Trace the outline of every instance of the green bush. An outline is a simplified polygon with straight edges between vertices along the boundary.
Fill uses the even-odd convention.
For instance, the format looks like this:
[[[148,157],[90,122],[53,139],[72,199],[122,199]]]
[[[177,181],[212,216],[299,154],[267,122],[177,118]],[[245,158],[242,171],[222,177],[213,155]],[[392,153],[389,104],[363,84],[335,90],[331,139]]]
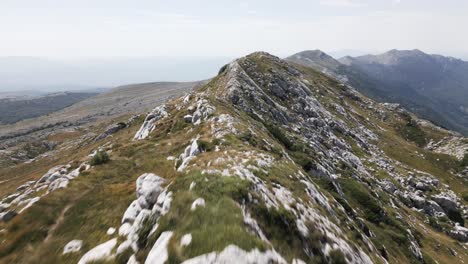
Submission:
[[[461,162],[461,166],[463,167],[467,167],[468,165],[468,150],[464,155],[464,156]]]
[[[468,192],[464,192],[462,195],[463,200],[467,202],[468,202]]]
[[[93,157],[90,162],[90,165],[94,166],[97,165],[103,164],[108,162],[110,159],[108,155],[105,151],[98,151]]]
[[[459,211],[455,210],[449,210],[447,213],[448,218],[453,221],[456,222],[460,223],[461,226],[464,226],[464,221],[463,217],[460,213]]]
[[[216,145],[214,141],[211,142],[203,140],[198,140],[197,143],[198,144],[201,151],[205,152],[209,152],[214,150]]]
[[[255,147],[258,146],[258,142],[257,140],[251,132],[252,131],[246,131],[238,136],[238,137],[241,141],[248,142],[250,145]]]
[[[346,264],[347,262],[344,255],[340,250],[336,249],[329,252],[330,259],[330,263],[335,264]]]
[[[270,124],[265,124],[266,127],[271,134],[286,147],[286,149],[293,151],[297,151],[299,149],[298,148],[294,143],[294,142],[289,139],[283,132],[280,127]]]

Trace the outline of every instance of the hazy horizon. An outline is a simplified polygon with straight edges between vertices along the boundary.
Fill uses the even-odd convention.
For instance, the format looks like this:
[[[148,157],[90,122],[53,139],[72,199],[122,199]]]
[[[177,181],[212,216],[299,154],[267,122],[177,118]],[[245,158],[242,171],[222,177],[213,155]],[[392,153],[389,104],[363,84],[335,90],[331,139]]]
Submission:
[[[65,86],[110,87],[132,83],[159,81],[190,81],[204,79],[214,76],[222,65],[235,58],[257,51],[265,51],[280,57],[285,57],[304,50],[319,49],[337,58],[347,55],[377,54],[393,49],[419,49],[430,54],[439,54],[468,60],[468,35],[460,33],[460,25],[468,25],[468,3],[452,0],[445,1],[399,0],[319,0],[313,1],[299,0],[286,2],[282,1],[215,1],[211,0],[170,2],[159,0],[142,0],[137,3],[123,0],[82,0],[58,1],[6,0],[0,2],[0,28],[2,35],[0,46],[0,58],[7,61],[5,67],[0,68],[3,80],[0,84],[0,91],[11,90],[44,89],[40,87]],[[18,63],[11,66],[7,59],[36,58],[42,61]]]
[[[458,57],[468,55],[468,36],[460,32],[460,25],[468,25],[468,3],[454,0],[443,1],[401,0],[320,0],[313,1],[299,0],[287,2],[281,1],[215,1],[211,0],[170,2],[159,0],[143,0],[136,3],[123,0],[82,1],[72,0],[68,1],[46,0],[40,2],[29,0],[5,0],[0,3],[0,28],[3,36],[0,45],[0,56],[66,57],[163,56],[235,57],[259,50],[263,50],[279,56],[285,56],[302,50],[315,48],[330,52],[344,49],[361,50],[365,52],[380,52],[392,49],[411,49],[418,48],[429,53],[438,53]]]

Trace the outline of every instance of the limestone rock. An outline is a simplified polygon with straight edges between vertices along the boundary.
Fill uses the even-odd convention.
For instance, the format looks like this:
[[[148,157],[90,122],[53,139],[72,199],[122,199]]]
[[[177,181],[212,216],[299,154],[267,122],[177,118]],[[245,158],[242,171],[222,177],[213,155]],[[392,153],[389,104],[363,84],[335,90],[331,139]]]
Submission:
[[[168,258],[168,255],[167,246],[174,232],[168,231],[162,233],[153,246],[150,251],[145,262],[145,264],[161,264],[165,263]]]
[[[108,261],[114,258],[112,251],[115,247],[117,243],[117,238],[115,238],[97,246],[89,251],[84,255],[82,257],[79,261],[78,264],[85,264],[100,261]]]
[[[152,112],[147,115],[144,122],[139,130],[135,135],[133,139],[138,140],[144,139],[149,136],[149,133],[153,131],[155,127],[155,123],[159,120],[168,116],[168,112],[166,110],[164,105],[162,106],[156,107]]]

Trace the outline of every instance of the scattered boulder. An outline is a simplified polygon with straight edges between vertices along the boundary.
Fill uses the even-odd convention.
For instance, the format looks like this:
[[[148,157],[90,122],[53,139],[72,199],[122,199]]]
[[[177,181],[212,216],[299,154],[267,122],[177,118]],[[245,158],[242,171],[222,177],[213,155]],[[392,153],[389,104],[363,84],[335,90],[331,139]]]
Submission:
[[[107,235],[113,235],[116,231],[116,229],[112,227],[111,227],[107,230],[106,234],[107,232]]]
[[[449,235],[455,239],[460,241],[463,242],[468,242],[468,228],[463,227],[459,225],[458,226],[458,222],[453,229],[449,232]]]
[[[180,245],[182,247],[187,246],[191,243],[192,239],[192,235],[190,234],[186,234],[181,238]]]
[[[66,254],[80,251],[82,246],[82,240],[73,240],[69,242],[65,245],[63,252],[63,254]]]
[[[191,210],[193,211],[199,206],[200,206],[204,207],[205,205],[205,200],[203,198],[199,198],[197,199],[193,202],[191,206]]]
[[[397,189],[397,188],[392,182],[388,180],[383,180],[385,181],[380,182],[381,187],[387,192],[393,194]]]
[[[143,197],[147,203],[151,205],[155,203],[159,195],[163,190],[162,186],[165,182],[165,179],[158,176],[152,173],[145,173],[138,178],[136,182],[137,188],[137,198]]]

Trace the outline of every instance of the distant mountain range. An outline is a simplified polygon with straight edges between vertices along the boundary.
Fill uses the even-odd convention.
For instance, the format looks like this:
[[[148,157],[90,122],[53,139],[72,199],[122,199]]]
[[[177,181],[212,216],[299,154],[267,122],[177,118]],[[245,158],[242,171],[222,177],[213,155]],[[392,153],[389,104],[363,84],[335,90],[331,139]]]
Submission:
[[[24,119],[36,117],[49,114],[49,113],[54,112],[93,96],[98,93],[84,93],[62,92],[60,93],[56,93],[39,96],[30,96],[26,95],[23,97],[0,98],[0,125],[14,123]]]
[[[419,50],[391,50],[385,53],[377,55],[367,55],[354,57],[348,56],[336,59],[319,50],[313,50],[297,53],[287,58],[288,61],[313,68],[336,78],[354,87],[365,94],[377,100],[398,103],[421,116],[447,128],[457,131],[468,136],[468,62],[456,58],[424,53]]]

